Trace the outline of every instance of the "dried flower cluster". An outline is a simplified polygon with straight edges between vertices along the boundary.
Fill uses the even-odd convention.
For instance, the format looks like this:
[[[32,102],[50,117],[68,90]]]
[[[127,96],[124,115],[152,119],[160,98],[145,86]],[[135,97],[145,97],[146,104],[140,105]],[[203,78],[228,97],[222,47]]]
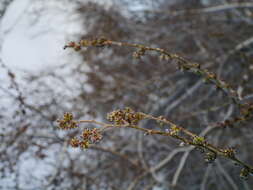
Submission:
[[[70,143],[72,147],[77,147],[84,148],[84,149],[88,148],[90,144],[93,144],[99,142],[102,138],[102,136],[100,132],[97,128],[92,128],[94,129],[87,129],[83,130],[82,135],[81,134],[80,138],[75,137],[71,139]]]
[[[234,148],[227,148],[229,149],[225,149],[224,152],[226,156],[231,158],[235,158],[235,154],[236,152]]]
[[[202,145],[206,142],[205,141],[204,137],[196,136],[193,138],[193,143],[197,145]]]
[[[97,38],[99,39],[87,40],[81,40],[80,43],[72,42],[71,42],[64,46],[64,49],[68,48],[72,48],[76,51],[78,51],[82,48],[80,47],[87,47],[91,46],[96,47],[102,47],[106,45],[107,45],[108,40],[104,38]]]
[[[94,129],[84,129],[82,132],[82,136],[81,134],[80,138],[75,137],[70,140],[70,143],[72,147],[75,147],[88,148],[90,144],[93,144],[101,140],[102,138],[102,136],[100,132],[101,131],[96,128],[92,128]],[[65,113],[62,119],[57,120],[59,128],[65,130],[74,129],[78,127],[78,123],[80,122],[74,120],[73,115],[72,113]]]
[[[64,130],[73,129],[78,127],[78,123],[77,122],[73,120],[73,114],[71,113],[65,113],[63,117],[63,119],[61,119],[57,120],[59,128]]]
[[[169,130],[171,135],[174,136],[180,135],[179,134],[179,133],[181,130],[178,126],[174,125],[173,124],[170,128],[170,130]]]
[[[243,179],[247,180],[249,177],[250,173],[252,173],[248,167],[243,167],[245,168],[241,169],[240,173],[240,177]]]
[[[111,122],[113,122],[118,125],[127,124],[134,125],[138,124],[139,121],[145,118],[145,115],[139,112],[136,112],[134,111],[130,108],[126,108],[122,110],[117,110],[112,112],[107,115],[107,119]]]

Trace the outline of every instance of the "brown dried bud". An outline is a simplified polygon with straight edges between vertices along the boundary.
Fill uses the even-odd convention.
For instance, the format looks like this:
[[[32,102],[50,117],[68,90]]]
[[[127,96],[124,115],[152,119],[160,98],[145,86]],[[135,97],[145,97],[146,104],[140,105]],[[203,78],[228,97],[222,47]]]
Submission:
[[[57,120],[59,127],[60,128],[64,130],[73,129],[78,127],[78,122],[74,121],[73,118],[73,114],[71,113],[65,113],[63,117],[63,119],[61,119]]]
[[[112,112],[107,115],[107,119],[112,122],[113,122],[118,125],[129,123],[127,124],[133,124],[135,125],[141,120],[145,117],[144,114],[137,112],[134,111],[130,108],[126,108],[122,110],[117,110]]]

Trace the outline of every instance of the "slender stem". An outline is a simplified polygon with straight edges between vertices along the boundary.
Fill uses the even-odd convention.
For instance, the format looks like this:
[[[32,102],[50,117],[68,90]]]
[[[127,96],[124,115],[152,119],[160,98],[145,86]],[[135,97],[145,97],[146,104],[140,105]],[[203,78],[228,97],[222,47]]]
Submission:
[[[211,144],[206,142],[200,143],[199,144],[186,138],[170,133],[172,132],[167,132],[156,130],[143,128],[136,125],[132,125],[128,123],[122,125],[116,124],[109,124],[101,122],[99,122],[95,120],[80,120],[79,123],[92,123],[104,127],[103,129],[108,128],[112,128],[116,127],[117,128],[121,127],[120,128],[124,127],[131,128],[144,132],[148,135],[154,135],[169,136],[173,138],[177,139],[185,143],[186,144],[191,145],[197,147],[199,147],[212,152],[216,154],[231,160],[235,162],[243,167],[249,169],[252,173],[253,171],[253,167],[245,163],[234,156],[230,156],[226,154],[225,150],[219,148]],[[170,125],[174,125],[174,123],[166,119],[161,119],[158,117],[156,117],[142,113],[142,114],[146,116],[146,119],[151,119],[157,121],[163,122]],[[186,134],[187,134],[191,137],[196,137],[197,135],[193,133],[182,127],[175,125]]]

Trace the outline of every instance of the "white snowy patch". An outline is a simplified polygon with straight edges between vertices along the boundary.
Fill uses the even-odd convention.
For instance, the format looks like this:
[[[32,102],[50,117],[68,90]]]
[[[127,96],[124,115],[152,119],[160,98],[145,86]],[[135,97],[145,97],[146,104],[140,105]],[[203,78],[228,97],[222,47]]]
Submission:
[[[1,53],[3,62],[11,69],[33,72],[50,69],[50,67],[62,64],[64,59],[65,61],[68,56],[66,52],[62,48],[66,42],[67,36],[72,36],[79,33],[82,28],[79,22],[78,15],[74,13],[75,7],[74,5],[65,1],[57,1],[45,3],[44,1],[16,0],[9,7],[2,21],[0,33],[3,35],[2,51]]]

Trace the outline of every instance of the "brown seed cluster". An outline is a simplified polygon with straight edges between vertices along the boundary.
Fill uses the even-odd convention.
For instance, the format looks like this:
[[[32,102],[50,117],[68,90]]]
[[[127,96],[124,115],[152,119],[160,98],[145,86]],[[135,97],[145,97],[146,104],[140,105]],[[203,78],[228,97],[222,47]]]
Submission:
[[[146,50],[144,49],[146,48],[140,48],[139,50],[134,52],[133,55],[134,58],[138,59],[145,55]]]
[[[85,129],[82,133],[79,140],[77,137],[72,138],[70,142],[70,143],[72,147],[76,147],[85,148],[83,149],[89,148],[89,145],[98,142],[102,139],[102,135],[101,135],[99,130],[96,128],[92,128],[94,129]]]
[[[193,143],[197,145],[202,145],[206,142],[204,137],[200,136],[198,136],[196,135],[193,139]]]
[[[235,154],[236,152],[234,148],[227,148],[229,149],[225,149],[224,152],[226,156],[231,158],[235,158]]]
[[[81,45],[79,43],[73,42],[69,42],[68,44],[63,47],[63,49],[69,48],[73,48],[75,51],[79,51],[81,49]]]
[[[247,180],[248,178],[250,173],[252,173],[252,171],[250,171],[250,169],[246,167],[245,167],[241,169],[240,173],[240,177],[243,179]]]
[[[173,136],[177,136],[180,132],[181,130],[178,126],[174,125],[172,125],[170,130],[170,134]]]
[[[66,45],[65,45],[63,49],[69,48],[73,48],[76,52],[77,51],[81,50],[82,47],[87,47],[91,46],[96,47],[102,47],[106,45],[109,45],[110,43],[107,39],[103,38],[95,38],[97,39],[89,40],[82,40],[78,43],[71,41],[73,42],[70,42]]]
[[[93,144],[101,140],[102,138],[101,132],[99,129],[95,128],[91,129],[87,129],[83,130],[81,136],[80,134],[80,138],[75,137],[70,140],[70,143],[72,147],[88,148],[90,144]],[[73,114],[71,113],[65,113],[62,119],[57,120],[60,129],[66,130],[73,129],[78,127],[78,122],[73,119]]]
[[[98,38],[91,40],[82,40],[80,41],[80,45],[83,47],[93,46],[94,47],[102,47],[109,44],[107,43],[108,41],[107,39],[102,37],[103,38]]]
[[[73,114],[71,113],[65,113],[63,117],[63,119],[61,119],[57,120],[59,128],[64,130],[73,129],[78,127],[78,122],[73,120]]]
[[[112,112],[107,115],[107,119],[111,122],[113,122],[118,125],[128,124],[132,125],[136,125],[139,121],[145,118],[145,115],[142,113],[133,111],[131,108],[126,108],[122,110],[117,110]]]

